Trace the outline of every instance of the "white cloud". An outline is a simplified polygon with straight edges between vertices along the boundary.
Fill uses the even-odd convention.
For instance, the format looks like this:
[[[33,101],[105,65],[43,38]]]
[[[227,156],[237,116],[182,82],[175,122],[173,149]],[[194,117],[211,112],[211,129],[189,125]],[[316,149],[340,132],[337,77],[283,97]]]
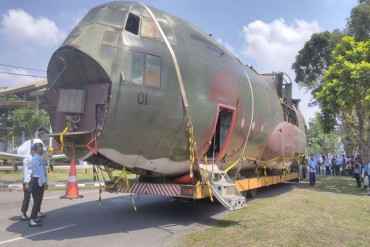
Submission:
[[[15,69],[8,70],[4,70],[0,69],[0,88],[7,87],[9,87],[22,84],[22,83],[26,83],[30,82],[44,79],[44,78],[25,76],[21,76],[24,75],[30,75],[30,74],[27,70],[19,68],[13,68]],[[16,74],[22,74],[20,75],[14,75]]]
[[[227,49],[227,50],[236,56],[235,49],[234,47],[225,41],[221,39],[219,39],[215,40]]]
[[[306,41],[309,40],[312,34],[320,31],[319,25],[316,21],[310,22],[303,20],[296,20],[294,24],[288,26],[283,19],[277,19],[270,23],[266,23],[259,20],[253,22],[243,27],[244,44],[243,55],[252,58],[256,63],[256,67],[264,72],[268,72],[280,70],[286,72],[291,70],[291,66],[298,52],[303,46]]]
[[[6,37],[6,39],[10,44],[20,48],[24,47],[30,47],[34,45],[45,46],[53,46],[60,43],[66,36],[65,32],[59,29],[53,21],[44,17],[39,17],[35,18],[26,12],[20,9],[10,9],[7,13],[3,15],[1,22],[0,31],[1,36]]]
[[[304,20],[297,20],[292,24],[285,23],[284,19],[280,18],[270,23],[266,23],[259,20],[253,22],[243,27],[244,47],[242,53],[245,56],[252,59],[256,63],[252,65],[261,73],[269,73],[273,71],[277,72],[280,71],[287,73],[294,81],[294,73],[291,68],[292,65],[299,50],[302,49],[306,41],[308,41],[313,33],[320,32],[320,27],[316,21],[308,22]],[[307,105],[310,101],[311,97],[310,93],[303,90],[299,90],[296,83],[293,83],[293,97],[302,99],[301,106],[302,109],[307,121],[318,108],[308,108]]]

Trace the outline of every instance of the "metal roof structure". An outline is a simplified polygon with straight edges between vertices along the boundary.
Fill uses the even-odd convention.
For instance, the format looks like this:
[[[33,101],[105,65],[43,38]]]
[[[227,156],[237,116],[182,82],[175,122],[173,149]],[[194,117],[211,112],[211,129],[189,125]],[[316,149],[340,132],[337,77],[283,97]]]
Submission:
[[[24,94],[27,93],[29,94],[33,92],[38,91],[41,89],[45,89],[47,86],[47,80],[45,79],[46,80],[41,80],[23,84],[15,86],[0,90],[0,97],[3,96],[7,96],[12,94],[16,94],[23,98]]]

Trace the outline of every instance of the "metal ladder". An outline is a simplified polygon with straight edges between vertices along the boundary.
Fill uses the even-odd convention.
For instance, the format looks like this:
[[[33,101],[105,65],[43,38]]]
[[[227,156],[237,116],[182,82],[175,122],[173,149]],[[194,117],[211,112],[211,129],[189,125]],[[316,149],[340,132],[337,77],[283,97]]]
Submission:
[[[246,198],[237,190],[234,182],[230,178],[226,172],[218,169],[217,165],[207,165],[207,172],[209,173],[212,193],[222,205],[226,208],[231,211],[241,209],[245,207],[246,203]],[[205,166],[200,164],[200,168],[201,166],[205,170]]]

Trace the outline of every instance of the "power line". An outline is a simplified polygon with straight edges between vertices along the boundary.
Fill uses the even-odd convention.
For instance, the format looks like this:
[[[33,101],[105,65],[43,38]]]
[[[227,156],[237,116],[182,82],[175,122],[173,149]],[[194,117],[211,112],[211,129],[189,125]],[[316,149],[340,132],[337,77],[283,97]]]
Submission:
[[[18,68],[30,70],[34,71],[47,72],[43,70],[29,68],[25,67],[15,66],[14,65],[2,64],[0,63],[1,66],[11,67],[14,68]]]
[[[42,76],[33,75],[25,74],[18,73],[8,72],[0,71],[0,73],[5,74],[15,75],[20,76],[37,77],[42,78],[46,78],[48,77]]]

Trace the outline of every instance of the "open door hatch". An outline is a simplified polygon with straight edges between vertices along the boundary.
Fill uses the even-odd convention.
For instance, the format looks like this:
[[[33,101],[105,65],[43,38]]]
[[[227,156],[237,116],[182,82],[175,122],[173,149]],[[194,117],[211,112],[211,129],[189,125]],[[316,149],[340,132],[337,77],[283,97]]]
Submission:
[[[217,114],[213,130],[212,135],[208,149],[206,152],[207,158],[210,160],[214,160],[214,162],[218,162],[223,157],[223,152],[227,146],[234,126],[235,118],[235,108],[229,107],[230,106],[219,105],[218,108],[218,114]]]

